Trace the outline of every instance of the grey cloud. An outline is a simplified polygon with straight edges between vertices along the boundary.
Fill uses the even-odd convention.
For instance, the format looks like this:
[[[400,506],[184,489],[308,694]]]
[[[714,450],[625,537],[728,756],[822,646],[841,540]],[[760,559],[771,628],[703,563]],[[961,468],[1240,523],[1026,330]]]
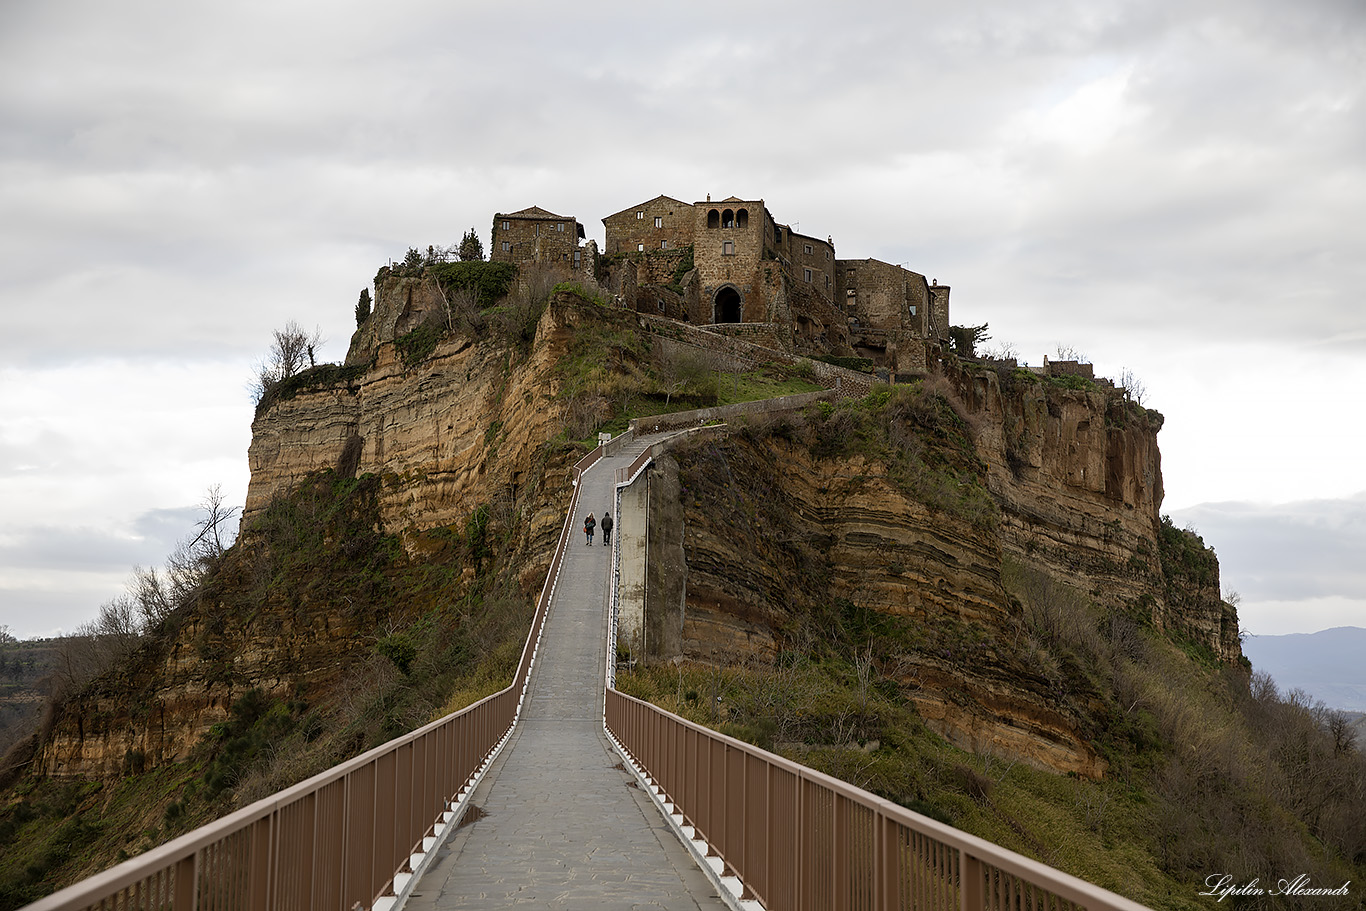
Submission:
[[[44,526],[10,527],[0,538],[0,569],[51,569],[61,571],[85,571],[108,572],[130,571],[135,565],[148,566],[160,565],[182,539],[191,533],[199,516],[198,507],[148,510],[132,520],[132,535],[94,526]]]
[[[285,6],[13,1],[0,5],[0,245],[0,297],[8,303],[0,353],[11,365],[79,362],[98,357],[241,361],[243,375],[285,319],[321,327],[338,359],[351,332],[351,306],[378,266],[413,245],[455,242],[471,224],[487,239],[492,213],[535,204],[578,217],[599,237],[601,216],[661,192],[690,201],[711,194],[765,197],[778,219],[835,239],[844,256],[879,256],[954,285],[955,322],[991,322],[998,340],[1028,341],[1030,360],[1066,341],[1100,356],[1199,358],[1209,338],[1257,355],[1286,346],[1366,352],[1366,320],[1353,295],[1366,281],[1359,213],[1366,203],[1363,37],[1366,8],[1354,0],[1176,2],[857,3],[837,17],[815,1],[770,7],[708,0],[681,10],[613,2],[578,8],[533,1],[514,17],[498,4],[334,3],[327,13]],[[1061,143],[1041,118],[1089,80],[1123,74],[1122,120],[1086,148]],[[1262,587],[1279,591],[1324,579],[1287,573]]]
[[[1366,567],[1360,559],[1366,552],[1366,492],[1350,498],[1335,500],[1314,500],[1271,506],[1248,503],[1212,503],[1172,512],[1177,525],[1190,522],[1219,556],[1224,587],[1237,590],[1249,601],[1286,601],[1337,595],[1366,602]]]

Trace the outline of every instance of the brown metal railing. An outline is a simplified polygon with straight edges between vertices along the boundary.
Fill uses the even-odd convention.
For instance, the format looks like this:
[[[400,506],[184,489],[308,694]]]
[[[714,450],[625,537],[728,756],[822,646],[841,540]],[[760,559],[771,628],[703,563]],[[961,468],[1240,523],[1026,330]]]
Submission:
[[[743,884],[745,898],[757,899],[768,911],[883,911],[900,908],[921,911],[1074,911],[1145,911],[1135,902],[913,812],[839,780],[692,723],[648,703],[609,688],[606,700],[606,727],[706,845]]]
[[[601,446],[573,466],[574,491],[512,686],[481,701],[28,906],[27,911],[77,911],[81,909],[120,909],[192,911],[296,909],[339,911],[369,908],[394,890],[397,875],[411,869],[411,858],[429,850],[441,826],[453,825],[454,802],[508,734],[517,719],[577,508],[580,476],[602,456]]]

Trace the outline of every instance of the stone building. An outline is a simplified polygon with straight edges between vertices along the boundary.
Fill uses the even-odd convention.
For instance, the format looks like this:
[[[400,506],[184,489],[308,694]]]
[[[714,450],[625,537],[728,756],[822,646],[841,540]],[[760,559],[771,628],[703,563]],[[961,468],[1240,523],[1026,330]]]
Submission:
[[[775,220],[762,199],[729,198],[688,203],[663,195],[604,217],[607,281],[629,306],[721,329],[734,324],[768,324],[796,350],[843,355],[861,354],[892,370],[920,370],[926,362],[926,344],[947,340],[949,289],[901,267],[873,260],[839,260],[832,239],[804,235]]]
[[[535,206],[511,213],[499,213],[494,215],[490,253],[490,260],[520,264],[536,264],[559,265],[578,271],[583,267],[583,252],[579,242],[586,236],[583,228],[575,217],[557,215]]]

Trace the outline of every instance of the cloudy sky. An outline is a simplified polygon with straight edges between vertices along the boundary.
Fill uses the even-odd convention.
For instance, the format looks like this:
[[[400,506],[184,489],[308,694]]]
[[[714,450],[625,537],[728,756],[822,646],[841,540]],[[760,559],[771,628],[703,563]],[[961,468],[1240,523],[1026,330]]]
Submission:
[[[990,325],[990,347],[1009,345],[1031,364],[1067,345],[1089,356],[1103,376],[1130,369],[1144,381],[1147,404],[1164,412],[1165,511],[1197,528],[1222,559],[1224,588],[1242,594],[1242,625],[1258,635],[1366,624],[1366,311],[1357,300],[1366,278],[1366,7],[1357,0],[1109,0],[869,4],[645,3],[224,2],[4,0],[0,13],[0,619],[21,637],[71,630],[121,589],[133,564],[156,564],[193,523],[196,504],[215,483],[237,504],[246,494],[251,368],[285,320],[321,329],[328,360],[344,356],[357,296],[379,267],[411,246],[454,243],[473,225],[487,241],[493,213],[534,205],[578,217],[601,242],[601,217],[656,195],[763,197],[777,220],[834,240],[840,255],[898,262],[952,286],[953,322]]]

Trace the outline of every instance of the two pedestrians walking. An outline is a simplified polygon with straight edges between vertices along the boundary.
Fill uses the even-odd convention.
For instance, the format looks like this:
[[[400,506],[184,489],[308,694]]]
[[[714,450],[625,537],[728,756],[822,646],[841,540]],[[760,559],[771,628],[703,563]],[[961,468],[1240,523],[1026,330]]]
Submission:
[[[600,526],[603,534],[603,546],[611,546],[611,533],[613,526],[613,522],[610,511],[603,511]],[[583,529],[586,535],[586,544],[592,547],[595,528],[599,526],[592,513],[589,513],[585,519]]]

